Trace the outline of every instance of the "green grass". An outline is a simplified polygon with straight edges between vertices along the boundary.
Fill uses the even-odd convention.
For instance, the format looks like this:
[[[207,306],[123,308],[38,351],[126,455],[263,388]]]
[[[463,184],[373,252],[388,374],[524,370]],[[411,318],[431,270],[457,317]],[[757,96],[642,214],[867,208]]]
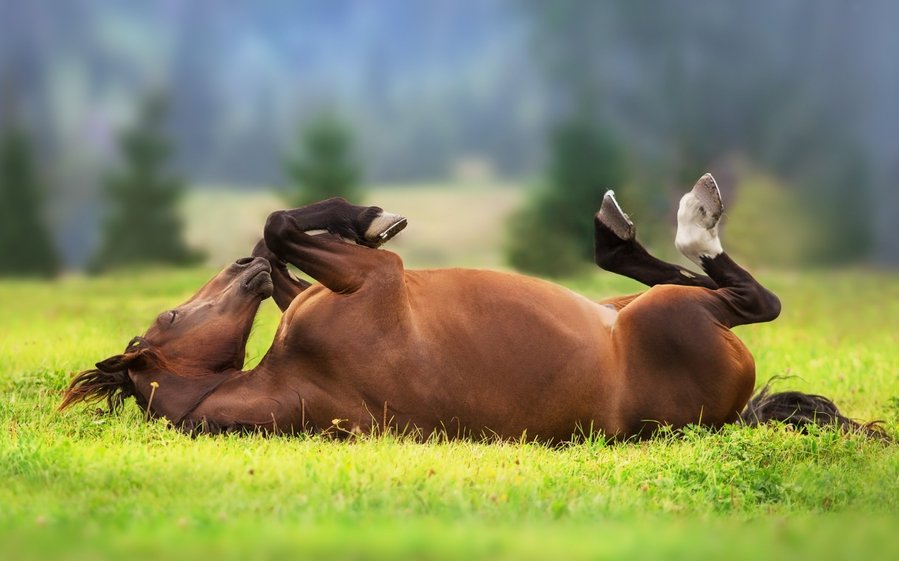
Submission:
[[[131,336],[142,332],[159,311],[182,301],[211,274],[212,270],[154,271],[96,279],[72,277],[57,283],[1,281],[0,292],[0,559],[190,558],[257,559],[597,559],[602,558],[887,559],[899,557],[899,449],[828,431],[801,436],[782,427],[730,428],[718,433],[695,429],[643,443],[609,445],[599,441],[558,449],[525,443],[436,442],[419,444],[388,437],[335,442],[315,437],[271,438],[232,435],[191,439],[159,423],[145,424],[133,404],[120,416],[104,417],[80,407],[60,415],[53,409],[70,374],[122,349]],[[761,274],[761,278],[784,299],[784,315],[773,324],[741,327],[737,331],[756,356],[760,382],[774,375],[792,375],[777,386],[830,395],[851,417],[885,419],[888,432],[899,437],[899,275],[861,271]],[[565,283],[594,298],[639,289],[630,281],[599,273]],[[248,349],[251,362],[261,357],[274,331],[278,312],[270,302],[264,305]]]

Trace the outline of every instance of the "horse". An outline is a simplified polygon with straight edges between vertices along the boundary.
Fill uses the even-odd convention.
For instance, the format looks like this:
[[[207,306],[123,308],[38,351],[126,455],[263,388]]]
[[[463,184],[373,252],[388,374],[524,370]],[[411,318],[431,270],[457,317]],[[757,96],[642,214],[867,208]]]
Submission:
[[[344,436],[393,430],[421,437],[526,439],[548,443],[568,442],[587,431],[617,440],[648,438],[661,427],[681,428],[694,423],[713,428],[736,422],[759,423],[774,419],[802,423],[836,424],[855,430],[874,431],[845,418],[827,398],[794,392],[771,394],[766,389],[750,403],[757,377],[753,356],[730,328],[775,320],[781,312],[781,301],[723,251],[718,233],[723,206],[717,182],[707,173],[679,200],[675,247],[705,272],[701,274],[654,257],[637,241],[635,226],[609,190],[594,218],[595,263],[602,269],[634,279],[650,287],[642,293],[594,301],[548,281],[511,273],[468,269],[406,270],[399,256],[380,247],[408,225],[406,218],[374,206],[356,206],[339,197],[269,215],[253,253],[224,268],[185,303],[159,315],[143,336],[134,337],[123,351],[74,376],[58,408],[105,398],[111,413],[132,395],[147,419],[162,418],[186,432],[256,431],[266,433],[316,433]],[[243,371],[246,343],[261,301],[271,296],[283,313],[270,348],[255,368]],[[303,281],[287,270],[289,263],[318,282]]]

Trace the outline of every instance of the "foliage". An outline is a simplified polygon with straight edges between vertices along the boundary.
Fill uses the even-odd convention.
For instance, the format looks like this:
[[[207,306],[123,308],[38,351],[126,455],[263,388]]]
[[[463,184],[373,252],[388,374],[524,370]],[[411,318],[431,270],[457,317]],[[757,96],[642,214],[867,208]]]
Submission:
[[[509,217],[507,225],[506,256],[508,263],[517,270],[552,277],[564,275],[586,268],[586,261],[578,253],[568,237],[560,230],[548,227],[542,217],[541,200],[546,197],[534,195],[521,209]]]
[[[719,432],[693,428],[643,443],[608,444],[599,439],[555,449],[526,443],[410,442],[392,435],[337,442],[317,437],[202,436],[193,440],[159,423],[146,424],[132,402],[120,416],[95,415],[88,407],[57,414],[58,395],[70,374],[120,350],[133,334],[142,332],[159,311],[180,302],[215,272],[210,270],[179,270],[138,274],[117,273],[99,278],[69,278],[53,283],[0,281],[0,332],[4,333],[0,354],[0,541],[10,559],[143,559],[215,557],[222,559],[283,559],[300,550],[315,559],[595,559],[599,558],[870,559],[889,557],[898,545],[894,526],[899,519],[899,449],[825,431],[803,436],[778,425],[756,429],[733,426]],[[783,298],[784,315],[772,324],[740,327],[737,332],[755,354],[761,382],[776,374],[795,374],[776,387],[830,395],[846,413],[864,420],[888,416],[887,430],[899,437],[895,414],[899,276],[855,271],[771,274],[761,280]],[[565,282],[592,299],[636,290],[634,282],[599,272]],[[267,301],[247,347],[251,363],[257,363],[275,334],[279,312]]]
[[[0,275],[13,276],[51,276],[58,272],[59,262],[50,233],[43,220],[42,211],[42,188],[33,160],[31,144],[25,131],[11,119],[0,132]]]
[[[878,150],[867,150],[857,134],[864,101],[856,97],[856,81],[844,77],[862,71],[863,65],[851,64],[844,47],[823,36],[807,39],[817,45],[800,51],[783,48],[785,38],[795,39],[787,23],[808,17],[807,3],[721,5],[703,0],[686,2],[669,9],[650,9],[638,2],[582,2],[578,0],[560,0],[556,2],[525,2],[547,87],[563,100],[580,100],[588,91],[602,101],[598,119],[614,118],[641,167],[632,169],[628,184],[643,186],[651,208],[664,207],[707,170],[717,174],[724,162],[736,156],[785,181],[785,186],[805,204],[795,206],[801,220],[811,222],[819,233],[817,243],[804,246],[801,261],[844,263],[862,260],[873,245],[870,192],[877,179],[864,171],[880,167],[886,178],[896,173],[883,167]],[[842,22],[839,9],[820,17]]]
[[[141,264],[187,265],[198,262],[202,257],[200,253],[187,247],[183,239],[183,222],[176,208],[184,193],[184,185],[180,179],[166,171],[166,163],[173,151],[163,132],[166,113],[166,100],[161,94],[150,94],[142,102],[136,124],[121,135],[120,144],[123,160],[123,167],[107,177],[104,186],[109,208],[102,234],[102,242],[92,264],[92,270],[99,271]]]
[[[547,173],[547,185],[533,193],[532,198],[520,212],[511,218],[506,252],[509,262],[513,267],[526,272],[551,276],[563,276],[573,274],[584,264],[592,262],[593,244],[593,215],[598,210],[606,189],[620,186],[626,179],[623,154],[609,130],[594,125],[587,117],[580,115],[556,127],[550,139],[551,157]]]
[[[815,251],[820,238],[816,234],[813,220],[806,212],[799,194],[772,178],[756,173],[744,175],[739,189],[725,216],[724,231],[726,250],[740,262],[747,266],[760,265],[779,268],[795,266],[809,260],[810,255]]]
[[[293,184],[293,192],[290,197],[292,206],[301,206],[314,202],[336,196],[341,196],[354,203],[359,203],[362,198],[360,179],[361,171],[353,153],[353,143],[351,130],[347,124],[331,113],[324,113],[313,119],[301,132],[301,149],[285,163],[289,177]]]

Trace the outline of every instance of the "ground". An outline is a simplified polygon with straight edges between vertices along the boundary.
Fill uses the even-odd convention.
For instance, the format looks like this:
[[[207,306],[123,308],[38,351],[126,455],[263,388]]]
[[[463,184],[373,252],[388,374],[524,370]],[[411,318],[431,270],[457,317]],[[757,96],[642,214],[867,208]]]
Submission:
[[[121,416],[101,416],[84,407],[56,413],[61,389],[73,373],[121,350],[132,336],[142,332],[159,312],[182,301],[214,272],[211,268],[176,271],[142,271],[91,279],[73,276],[54,283],[0,280],[0,557],[12,559],[194,559],[198,557],[225,559],[596,559],[600,558],[891,559],[899,557],[899,448],[827,431],[804,436],[782,427],[731,427],[718,433],[696,428],[643,443],[606,444],[601,439],[556,450],[528,443],[410,442],[388,436],[338,443],[314,437],[204,436],[193,440],[159,423],[146,424],[132,402]],[[848,415],[862,419],[885,419],[888,432],[899,437],[899,274],[863,270],[782,272],[761,270],[758,276],[784,300],[783,316],[774,323],[736,329],[755,355],[761,380],[788,375],[775,386],[832,396]],[[638,290],[630,281],[599,271],[562,283],[593,298]],[[275,329],[278,311],[269,301],[263,307],[248,349],[250,363],[260,360]]]

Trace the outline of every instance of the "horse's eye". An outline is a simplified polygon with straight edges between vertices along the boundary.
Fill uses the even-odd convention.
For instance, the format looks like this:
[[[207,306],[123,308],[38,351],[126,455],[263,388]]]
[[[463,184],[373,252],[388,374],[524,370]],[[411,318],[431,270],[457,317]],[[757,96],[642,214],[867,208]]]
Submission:
[[[173,310],[173,311],[170,312],[171,316],[170,319],[170,323],[174,323],[174,322],[176,318],[177,312]]]

